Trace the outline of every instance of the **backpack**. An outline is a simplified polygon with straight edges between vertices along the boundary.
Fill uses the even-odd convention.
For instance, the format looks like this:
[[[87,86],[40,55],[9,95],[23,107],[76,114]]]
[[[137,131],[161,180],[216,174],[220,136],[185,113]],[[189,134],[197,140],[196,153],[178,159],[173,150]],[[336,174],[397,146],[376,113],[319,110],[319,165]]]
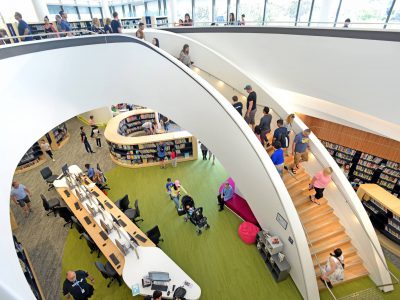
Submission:
[[[176,300],[185,300],[187,299],[183,297],[186,295],[186,289],[185,289],[182,287],[178,287],[175,291],[173,295],[173,299]]]
[[[277,140],[281,143],[281,147],[283,148],[287,148],[288,146],[288,132],[286,128],[284,129],[286,129],[286,133],[281,132],[278,136]]]

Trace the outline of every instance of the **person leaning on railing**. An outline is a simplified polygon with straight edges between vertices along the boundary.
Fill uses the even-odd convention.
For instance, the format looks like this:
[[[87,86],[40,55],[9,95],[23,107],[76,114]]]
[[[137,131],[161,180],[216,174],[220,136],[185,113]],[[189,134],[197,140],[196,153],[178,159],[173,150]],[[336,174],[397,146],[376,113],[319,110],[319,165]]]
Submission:
[[[46,15],[44,18],[44,23],[43,28],[44,26],[45,33],[51,33],[45,37],[47,38],[51,38],[60,37],[58,33],[58,31],[51,22],[50,22],[48,17]]]
[[[34,37],[30,36],[32,34],[29,26],[22,18],[22,17],[21,13],[17,12],[15,12],[14,17],[18,22],[18,34],[20,37],[21,41],[32,41]],[[22,37],[22,36],[26,36],[27,37]]]
[[[187,12],[185,15],[184,23],[183,21],[183,26],[192,26],[193,24],[193,23],[192,19],[191,19],[189,14]]]
[[[103,34],[105,33],[103,29],[101,27],[100,22],[98,18],[93,18],[92,21],[91,31],[98,34]]]

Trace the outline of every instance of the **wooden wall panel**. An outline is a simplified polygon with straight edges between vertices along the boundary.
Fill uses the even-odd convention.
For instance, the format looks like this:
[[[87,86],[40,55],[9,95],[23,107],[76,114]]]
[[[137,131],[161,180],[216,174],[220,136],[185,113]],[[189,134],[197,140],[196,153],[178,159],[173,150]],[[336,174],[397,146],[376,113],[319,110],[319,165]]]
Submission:
[[[353,128],[317,118],[297,113],[297,115],[314,133],[318,138],[348,147],[383,158],[400,163],[400,142],[387,138]]]

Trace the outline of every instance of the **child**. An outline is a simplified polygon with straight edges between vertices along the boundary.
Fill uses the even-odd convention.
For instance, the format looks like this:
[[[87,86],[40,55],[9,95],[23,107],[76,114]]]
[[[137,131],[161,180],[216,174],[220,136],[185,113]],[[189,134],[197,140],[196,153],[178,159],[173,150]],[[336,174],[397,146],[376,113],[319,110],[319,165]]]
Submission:
[[[175,184],[173,183],[172,182],[171,178],[167,178],[166,188],[167,190],[167,195],[168,193],[172,201],[171,191],[171,187]]]
[[[281,143],[281,147],[285,149],[289,148],[288,147],[288,134],[289,134],[288,130],[284,125],[284,121],[281,119],[280,118],[277,122],[278,129],[275,129],[273,137],[273,141],[278,141]]]
[[[261,142],[261,130],[259,125],[258,125],[256,126],[255,127],[254,132],[259,141]]]
[[[274,153],[272,154],[271,159],[279,173],[281,177],[283,176],[284,162],[284,153],[281,147],[281,143],[279,141],[275,141],[273,144],[273,146],[275,149]]]
[[[101,141],[100,136],[101,134],[98,128],[99,127],[95,125],[93,128],[93,136],[96,140],[96,144],[99,148],[103,147],[101,145]]]
[[[177,156],[175,148],[172,148],[171,152],[170,157],[172,161],[172,167],[176,167],[177,165]]]

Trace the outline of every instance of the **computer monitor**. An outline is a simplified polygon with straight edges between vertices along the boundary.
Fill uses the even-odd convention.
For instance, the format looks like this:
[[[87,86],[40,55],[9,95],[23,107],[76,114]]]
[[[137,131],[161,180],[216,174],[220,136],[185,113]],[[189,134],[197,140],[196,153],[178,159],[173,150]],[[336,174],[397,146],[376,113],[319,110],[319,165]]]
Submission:
[[[108,227],[104,221],[100,219],[100,224],[102,228],[106,233],[107,231],[107,234],[110,234],[110,231]]]
[[[62,166],[62,172],[64,175],[68,175],[69,173],[69,168],[67,164],[66,164]]]
[[[94,217],[96,216],[96,212],[95,211],[91,206],[88,205],[86,206],[89,213]]]
[[[125,257],[127,254],[127,252],[124,246],[116,239],[115,241],[116,245],[118,248],[123,254]]]
[[[149,275],[150,280],[155,281],[166,281],[166,282],[171,280],[169,275],[170,274],[166,272],[152,271],[153,272],[148,272],[148,277]]]
[[[102,209],[98,209],[98,213],[99,213],[103,221],[105,221],[105,217],[104,213]]]

